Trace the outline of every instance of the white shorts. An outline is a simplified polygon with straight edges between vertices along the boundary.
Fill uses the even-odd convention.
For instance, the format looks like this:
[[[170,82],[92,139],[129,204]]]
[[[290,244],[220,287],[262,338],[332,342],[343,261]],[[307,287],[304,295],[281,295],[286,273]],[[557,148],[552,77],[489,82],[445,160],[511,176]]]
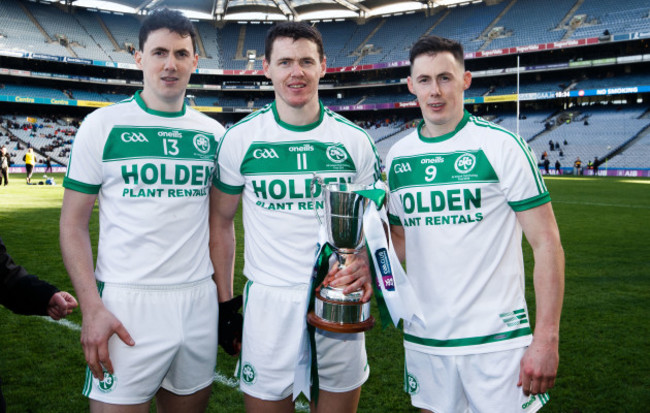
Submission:
[[[304,311],[308,297],[308,285],[301,285],[293,287],[271,287],[249,281],[245,288],[244,327],[240,360],[240,380],[240,387],[243,392],[258,399],[273,401],[282,400],[292,395],[296,364],[300,350],[300,339],[306,326],[306,315]],[[317,360],[319,376],[319,389],[331,392],[346,392],[360,387],[369,377],[364,333],[346,334],[332,333],[316,329]]]
[[[141,286],[99,283],[100,294],[106,308],[120,320],[135,342],[133,347],[126,346],[116,334],[109,339],[109,354],[114,370],[114,375],[105,372],[103,381],[96,380],[87,368],[83,394],[92,399],[106,403],[122,405],[138,404],[150,401],[161,387],[177,395],[190,395],[212,384],[216,363],[218,306],[215,283],[210,277],[198,282],[168,286]]]
[[[439,413],[493,412],[506,413],[530,413],[538,411],[549,399],[548,394],[544,394],[525,396],[521,387],[516,386],[519,378],[520,362],[526,348],[478,354],[454,356],[441,356],[405,349],[405,390],[410,394],[413,406]]]

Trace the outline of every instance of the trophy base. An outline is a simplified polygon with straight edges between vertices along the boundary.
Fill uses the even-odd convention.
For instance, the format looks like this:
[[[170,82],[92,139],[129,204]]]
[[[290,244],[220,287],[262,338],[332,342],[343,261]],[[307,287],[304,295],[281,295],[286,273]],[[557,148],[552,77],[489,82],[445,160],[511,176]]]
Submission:
[[[355,333],[369,330],[374,326],[375,320],[370,314],[370,302],[361,302],[363,291],[359,290],[346,294],[343,293],[343,287],[322,286],[315,298],[314,305],[314,311],[309,313],[307,320],[313,326],[327,331],[339,333]]]
[[[337,333],[356,333],[370,330],[375,325],[375,320],[373,316],[369,316],[367,320],[357,323],[342,323],[329,321],[321,318],[311,311],[307,316],[308,323],[313,326],[322,330]]]

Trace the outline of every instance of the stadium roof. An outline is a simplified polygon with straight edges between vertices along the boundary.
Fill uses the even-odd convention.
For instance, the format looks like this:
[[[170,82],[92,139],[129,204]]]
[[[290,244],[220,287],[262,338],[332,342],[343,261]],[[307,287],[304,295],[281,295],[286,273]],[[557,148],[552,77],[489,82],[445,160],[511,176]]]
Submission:
[[[150,10],[162,7],[181,10],[188,18],[201,20],[228,21],[272,21],[287,20],[306,21],[336,19],[359,19],[364,20],[372,17],[445,7],[450,7],[481,2],[484,0],[44,0],[51,3],[60,3],[73,6],[126,13],[145,14]],[[501,0],[487,0],[493,3]]]

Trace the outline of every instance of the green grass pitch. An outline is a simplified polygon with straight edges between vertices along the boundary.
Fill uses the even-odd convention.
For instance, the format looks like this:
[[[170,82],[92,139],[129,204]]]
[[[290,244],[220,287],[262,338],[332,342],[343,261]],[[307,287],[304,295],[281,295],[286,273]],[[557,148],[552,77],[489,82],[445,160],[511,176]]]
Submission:
[[[561,328],[560,365],[556,387],[550,393],[550,401],[542,411],[547,413],[640,412],[650,410],[650,323],[647,318],[650,296],[650,180],[639,179],[550,177],[546,181],[551,194],[566,256],[566,290]],[[46,318],[17,316],[0,307],[0,374],[9,412],[82,412],[88,410],[88,402],[81,394],[85,364],[79,341],[81,314],[78,310],[67,319],[68,323],[49,322]],[[12,174],[9,187],[0,187],[0,234],[16,262],[61,288],[73,292],[61,260],[58,242],[58,222],[63,191],[61,174],[54,174],[59,186],[25,185],[24,175]],[[403,350],[400,330],[376,327],[367,334],[367,346],[371,371],[370,378],[363,388],[359,412],[415,412],[403,390]],[[217,371],[219,380],[214,383],[209,412],[243,412],[242,394],[233,388],[234,359],[219,350]],[[527,276],[527,295],[533,321],[535,304],[532,288],[532,253],[524,241]],[[243,288],[241,219],[238,215],[238,246],[236,289]],[[92,233],[96,243],[98,227],[96,212],[91,223]],[[42,180],[38,174],[33,181]]]

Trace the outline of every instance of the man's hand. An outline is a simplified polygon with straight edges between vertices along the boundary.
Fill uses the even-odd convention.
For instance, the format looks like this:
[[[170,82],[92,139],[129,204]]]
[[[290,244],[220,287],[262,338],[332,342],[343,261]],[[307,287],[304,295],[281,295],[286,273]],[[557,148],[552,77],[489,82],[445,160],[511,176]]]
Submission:
[[[544,393],[554,386],[556,376],[559,362],[558,345],[558,341],[547,341],[543,340],[537,341],[534,339],[530,346],[526,351],[521,361],[519,379],[517,386],[522,387],[523,392],[526,396]]]
[[[84,352],[85,358],[94,377],[100,380],[103,380],[105,370],[111,374],[115,373],[109,356],[108,345],[109,340],[115,333],[126,344],[130,346],[136,345],[134,341],[122,323],[110,312],[102,306],[95,311],[85,311],[82,325],[81,342]]]
[[[347,266],[341,270],[338,267],[338,262],[335,262],[330,269],[323,282],[323,286],[344,287],[343,293],[347,294],[363,288],[363,292],[362,302],[367,302],[372,295],[372,279],[367,254],[365,249],[354,255],[347,261]]]
[[[239,310],[242,307],[243,299],[241,295],[219,304],[218,342],[227,353],[232,356],[238,355],[241,350],[241,346],[243,323],[243,317]]]
[[[51,317],[54,321],[63,318],[72,313],[73,309],[78,306],[76,299],[70,294],[66,292],[60,291],[52,296],[48,304],[47,311],[47,315]]]

